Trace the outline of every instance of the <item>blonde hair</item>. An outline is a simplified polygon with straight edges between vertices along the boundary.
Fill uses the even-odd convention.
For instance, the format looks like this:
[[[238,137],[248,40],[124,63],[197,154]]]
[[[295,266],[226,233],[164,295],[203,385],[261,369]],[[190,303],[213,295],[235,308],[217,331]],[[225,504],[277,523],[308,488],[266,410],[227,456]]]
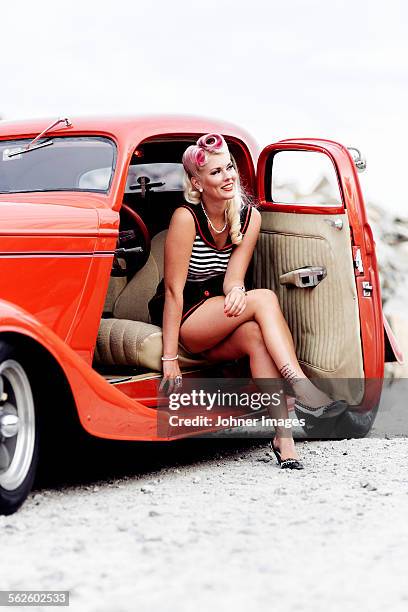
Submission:
[[[201,204],[201,193],[192,185],[191,176],[199,176],[198,171],[202,167],[208,162],[208,155],[214,155],[229,152],[228,146],[223,137],[219,134],[207,134],[199,139],[196,144],[188,147],[183,155],[184,177],[184,194],[185,200],[191,204],[196,205]],[[242,241],[241,224],[240,215],[241,211],[245,205],[251,205],[250,200],[241,185],[238,169],[235,161],[231,154],[231,160],[237,174],[235,195],[231,199],[227,200],[226,209],[227,220],[229,225],[229,232],[232,244],[239,245]]]

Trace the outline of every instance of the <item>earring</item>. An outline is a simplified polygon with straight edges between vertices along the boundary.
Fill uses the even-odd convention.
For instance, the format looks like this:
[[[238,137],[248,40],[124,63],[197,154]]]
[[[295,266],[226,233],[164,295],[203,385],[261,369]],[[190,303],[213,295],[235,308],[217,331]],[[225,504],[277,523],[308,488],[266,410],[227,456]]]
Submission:
[[[199,192],[202,193],[203,191],[203,189],[201,188],[199,188]]]

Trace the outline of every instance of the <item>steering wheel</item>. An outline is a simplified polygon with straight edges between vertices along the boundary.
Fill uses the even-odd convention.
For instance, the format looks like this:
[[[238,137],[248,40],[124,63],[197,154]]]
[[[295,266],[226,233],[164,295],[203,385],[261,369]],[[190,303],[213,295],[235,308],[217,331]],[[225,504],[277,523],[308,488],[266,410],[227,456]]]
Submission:
[[[113,264],[112,276],[127,276],[129,280],[134,274],[144,266],[148,259],[150,252],[151,242],[149,232],[147,227],[140,215],[127,205],[122,203],[120,214],[119,236]]]

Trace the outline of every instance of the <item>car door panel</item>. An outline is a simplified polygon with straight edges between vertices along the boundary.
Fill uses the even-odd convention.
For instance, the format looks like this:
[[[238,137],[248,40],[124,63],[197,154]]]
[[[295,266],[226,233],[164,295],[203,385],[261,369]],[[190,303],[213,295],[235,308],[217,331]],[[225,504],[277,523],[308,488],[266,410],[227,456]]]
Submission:
[[[265,147],[258,160],[257,177],[262,216],[262,228],[254,259],[254,286],[266,286],[276,291],[284,314],[292,333],[298,358],[306,374],[319,379],[319,385],[336,395],[335,388],[352,405],[360,405],[364,398],[364,379],[383,376],[384,360],[384,343],[380,291],[374,245],[366,215],[364,203],[354,163],[347,149],[338,143],[324,140],[304,139],[282,141]],[[273,201],[273,177],[275,156],[284,151],[320,154],[328,157],[333,167],[333,183],[338,185],[339,197],[337,203],[319,201],[312,203],[298,200]],[[312,265],[326,267],[327,275],[315,288],[289,287],[278,282],[280,276],[294,269]],[[354,259],[357,250],[362,263],[358,268]]]
[[[253,282],[254,287],[266,287],[276,292],[283,312],[293,336],[298,358],[307,376],[327,379],[327,389],[332,392],[335,379],[350,379],[350,389],[344,380],[341,391],[345,393],[349,403],[358,404],[362,399],[363,385],[357,390],[355,379],[365,378],[360,338],[360,327],[358,303],[351,251],[347,213],[335,217],[343,221],[343,229],[339,231],[327,222],[328,217],[323,215],[318,217],[313,215],[269,212],[263,211],[261,233],[254,253]],[[321,266],[327,270],[327,276],[317,286],[301,288],[280,284],[281,275],[305,266]]]

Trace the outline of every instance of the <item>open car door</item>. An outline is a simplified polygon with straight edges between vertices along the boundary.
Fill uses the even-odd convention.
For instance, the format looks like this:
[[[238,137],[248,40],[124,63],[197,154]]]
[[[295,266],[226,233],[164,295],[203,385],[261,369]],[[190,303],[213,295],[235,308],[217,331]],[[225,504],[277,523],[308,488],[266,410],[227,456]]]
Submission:
[[[276,292],[293,336],[299,361],[306,374],[334,397],[342,397],[348,401],[350,409],[336,420],[337,435],[364,435],[369,429],[380,398],[384,364],[384,336],[380,288],[373,237],[368,221],[354,161],[346,147],[335,142],[315,139],[281,141],[264,148],[259,158],[257,172],[258,195],[261,203],[262,227],[254,258],[254,286],[268,287]]]

